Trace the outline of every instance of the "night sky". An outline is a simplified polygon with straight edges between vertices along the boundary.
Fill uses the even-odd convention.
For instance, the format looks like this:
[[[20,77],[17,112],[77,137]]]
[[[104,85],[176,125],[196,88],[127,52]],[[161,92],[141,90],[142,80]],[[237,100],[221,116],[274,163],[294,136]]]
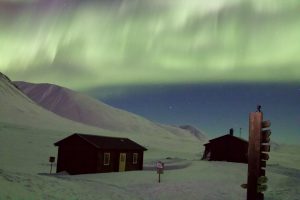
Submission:
[[[231,128],[235,128],[235,134],[239,137],[241,128],[242,137],[248,140],[248,126],[249,112],[254,112],[258,104],[262,105],[262,110],[264,113],[264,119],[271,120],[273,133],[272,137],[276,142],[299,143],[300,117],[300,108],[299,104],[300,96],[300,84],[281,84],[271,83],[269,84],[205,84],[161,86],[142,86],[99,88],[86,92],[109,104],[141,115],[158,122],[174,125],[190,124],[199,128],[211,138],[225,134]]]
[[[246,135],[248,112],[253,111],[258,103],[262,104],[267,117],[274,121],[275,136],[285,141],[298,138],[299,127],[300,51],[299,39],[300,31],[300,1],[294,0],[163,0],[0,0],[0,71],[8,75],[11,79],[33,82],[44,82],[53,83],[90,94],[112,105],[146,116],[155,121],[173,124],[187,123],[196,125],[210,135],[222,134],[232,127],[238,129],[242,127]]]

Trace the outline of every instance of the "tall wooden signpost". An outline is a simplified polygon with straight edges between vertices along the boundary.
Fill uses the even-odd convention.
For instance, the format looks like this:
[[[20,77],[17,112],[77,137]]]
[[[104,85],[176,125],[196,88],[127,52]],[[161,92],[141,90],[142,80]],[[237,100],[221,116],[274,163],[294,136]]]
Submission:
[[[257,112],[251,112],[249,119],[249,135],[248,158],[248,179],[246,187],[247,187],[247,200],[264,200],[264,196],[263,192],[266,191],[267,187],[266,183],[267,179],[265,172],[266,162],[269,158],[268,152],[270,151],[270,138],[271,132],[269,128],[271,124],[270,121],[263,121],[263,114],[260,110],[260,105]]]

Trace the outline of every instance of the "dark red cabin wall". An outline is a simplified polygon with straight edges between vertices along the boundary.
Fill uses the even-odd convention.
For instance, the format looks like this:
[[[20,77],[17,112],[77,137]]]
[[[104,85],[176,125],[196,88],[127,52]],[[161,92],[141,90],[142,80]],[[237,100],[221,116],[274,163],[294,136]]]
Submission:
[[[96,172],[96,159],[97,153],[96,148],[95,148],[80,138],[76,137],[70,138],[65,142],[59,146],[58,155],[58,157],[57,172],[64,171],[66,171],[71,174],[75,174],[94,173]]]
[[[210,160],[226,161],[247,163],[247,158],[246,154],[247,154],[248,147],[247,143],[242,142],[234,139],[224,138],[225,139],[215,141],[209,144],[206,148],[210,148],[211,154]]]
[[[98,150],[97,157],[97,172],[111,172],[118,171],[117,169],[117,165],[118,153],[116,151],[112,150]],[[104,153],[110,153],[110,160],[109,165],[104,165]]]
[[[139,152],[138,165],[138,170],[143,170],[143,164],[144,152],[142,151]]]
[[[143,151],[127,151],[126,154],[126,171],[138,170],[142,170],[143,168]],[[138,157],[137,162],[136,164],[133,164],[133,155],[134,153],[138,153]]]
[[[227,146],[225,143],[226,142],[220,141],[216,141],[214,142],[210,145],[211,153],[211,160],[217,160],[221,161],[226,160],[226,156]]]
[[[97,172],[115,172],[119,171],[119,161],[120,153],[126,153],[126,162],[125,171],[140,170],[144,169],[143,168],[143,151],[136,151],[126,150],[122,151],[112,150],[99,150],[97,155]],[[110,164],[108,165],[104,165],[104,153],[110,153]],[[133,164],[133,153],[138,153],[138,159],[136,164]]]
[[[230,143],[228,151],[228,161],[237,162],[242,162],[247,163],[247,157],[248,145],[245,143],[240,142],[236,140],[231,140]]]

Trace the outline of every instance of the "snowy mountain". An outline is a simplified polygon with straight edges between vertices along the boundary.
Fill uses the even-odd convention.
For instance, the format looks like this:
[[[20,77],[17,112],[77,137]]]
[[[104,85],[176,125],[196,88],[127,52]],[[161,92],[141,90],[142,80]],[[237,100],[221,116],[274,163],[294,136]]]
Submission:
[[[35,84],[23,82],[14,82],[26,95],[39,105],[52,112],[68,119],[89,125],[112,131],[154,134],[155,133],[168,132],[180,136],[189,136],[190,132],[176,127],[172,127],[164,125],[157,124],[139,116],[120,109],[115,108],[110,106],[90,97],[63,87],[51,84]],[[196,137],[201,140],[205,138],[200,137]]]
[[[11,169],[22,170],[18,167],[22,165],[24,169],[37,172],[36,166],[43,167],[39,164],[42,160],[47,159],[48,154],[56,155],[56,149],[53,145],[53,143],[75,132],[100,135],[113,136],[118,136],[127,137],[148,148],[147,155],[148,159],[155,157],[156,152],[160,152],[160,156],[165,157],[172,157],[181,155],[191,151],[197,153],[201,152],[202,146],[200,141],[192,135],[183,131],[179,131],[175,134],[165,129],[155,125],[144,119],[140,119],[136,116],[131,116],[133,119],[128,120],[135,123],[135,117],[138,122],[143,122],[136,125],[140,131],[134,131],[133,125],[128,127],[123,131],[117,131],[118,125],[114,128],[111,123],[111,127],[107,126],[103,129],[73,121],[60,116],[43,108],[29,98],[23,93],[5,75],[0,74],[0,142],[0,166]],[[111,111],[119,115],[118,122],[126,126],[126,113],[116,110]],[[93,104],[93,99],[88,98],[91,105],[98,105],[97,103]],[[86,98],[78,94],[77,99]],[[110,112],[109,108],[104,111]],[[106,113],[109,117],[111,113]],[[184,148],[188,144],[189,148]],[[26,157],[26,162],[23,161]]]
[[[115,110],[112,108],[108,108],[104,105],[104,110],[109,118],[111,117],[110,112],[120,116],[116,120],[126,126],[126,117],[129,117],[129,121],[134,122],[144,122],[136,124],[138,131],[133,131],[135,126],[131,124],[123,131],[117,131],[118,125],[114,127],[112,122],[103,129],[73,121],[60,116],[43,108],[33,101],[20,91],[16,85],[7,77],[1,73],[0,76],[0,140],[0,169],[13,169],[17,171],[24,171],[36,173],[44,168],[44,163],[49,155],[57,155],[57,149],[52,145],[59,140],[75,132],[100,135],[127,137],[148,148],[147,155],[147,159],[152,159],[159,151],[161,157],[171,157],[183,155],[190,151],[198,153],[201,151],[201,142],[189,133],[182,131],[176,134],[172,133],[166,129],[159,127],[144,119],[140,119],[136,116],[132,115],[126,115],[126,112]],[[57,89],[64,94],[65,90],[79,99],[88,99],[86,105],[96,106],[100,106],[92,99],[84,96],[72,94],[72,91],[65,89],[53,86],[52,89]],[[53,97],[52,101],[60,102],[58,98]],[[89,107],[89,111],[93,111],[93,107]],[[107,118],[106,123],[113,119]],[[184,148],[188,144],[190,148]]]
[[[180,128],[188,131],[200,140],[202,141],[206,139],[206,137],[204,133],[197,128],[191,125],[182,125],[178,127]]]
[[[0,74],[0,106],[1,104],[0,113],[0,122],[3,123],[22,125],[25,125],[31,127],[53,129],[60,129],[68,127],[76,129],[77,128],[84,127],[85,125],[73,122],[73,121],[63,118],[42,108],[35,103],[19,90],[17,86],[11,82],[11,81],[8,77],[1,73]]]

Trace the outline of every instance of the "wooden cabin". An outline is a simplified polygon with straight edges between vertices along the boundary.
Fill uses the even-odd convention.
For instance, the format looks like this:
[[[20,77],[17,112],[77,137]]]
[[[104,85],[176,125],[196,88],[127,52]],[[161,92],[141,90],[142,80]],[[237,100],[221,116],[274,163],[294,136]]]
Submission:
[[[233,134],[233,129],[231,129],[229,134],[224,135],[220,137],[215,138],[209,141],[208,143],[204,144],[205,148],[204,154],[203,155],[202,160],[219,161],[225,161],[243,163],[247,163],[248,161],[247,155],[248,153],[248,142],[242,138],[236,137]]]
[[[102,173],[103,172],[115,172],[135,170],[143,170],[143,155],[146,148],[127,138],[121,138],[91,135],[75,133],[53,144],[58,147],[57,172],[65,171],[71,174]]]

